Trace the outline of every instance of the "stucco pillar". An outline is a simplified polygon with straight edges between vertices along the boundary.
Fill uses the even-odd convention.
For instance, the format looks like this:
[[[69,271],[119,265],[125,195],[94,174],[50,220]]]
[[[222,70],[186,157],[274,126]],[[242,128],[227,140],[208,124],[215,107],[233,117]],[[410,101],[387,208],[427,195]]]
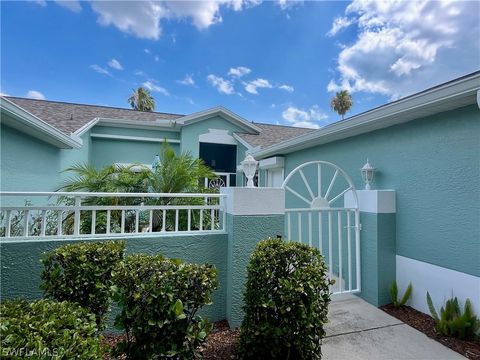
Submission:
[[[360,210],[360,221],[362,226],[360,243],[361,259],[361,291],[360,296],[367,301],[376,306],[380,306],[390,302],[389,289],[396,276],[396,250],[395,246],[396,238],[396,211],[395,190],[357,190]],[[345,206],[349,207],[353,205],[352,193],[348,193],[345,197]]]
[[[243,299],[246,276],[246,269],[251,253],[259,241],[269,237],[283,236],[284,228],[285,200],[285,194],[283,189],[275,188],[258,188],[230,187],[221,189],[221,193],[227,195],[226,200],[228,243],[227,274],[227,287],[226,310],[227,319],[231,327],[240,327],[243,317]]]

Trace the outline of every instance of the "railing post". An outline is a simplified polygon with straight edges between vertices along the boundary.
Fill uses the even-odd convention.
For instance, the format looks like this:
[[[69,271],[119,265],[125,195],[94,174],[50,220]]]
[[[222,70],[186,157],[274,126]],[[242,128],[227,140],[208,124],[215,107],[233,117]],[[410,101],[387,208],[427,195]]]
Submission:
[[[74,235],[79,235],[80,231],[80,215],[81,197],[76,195],[75,200],[74,219]]]
[[[246,278],[246,269],[251,254],[258,242],[269,237],[275,238],[279,235],[283,237],[284,227],[285,203],[285,194],[283,189],[277,188],[256,188],[230,187],[220,189],[221,193],[227,195],[227,198],[223,199],[224,209],[226,213],[226,229],[228,233],[227,278],[227,292],[226,309],[227,319],[231,327],[239,327],[243,318],[243,309],[242,311],[244,286]]]

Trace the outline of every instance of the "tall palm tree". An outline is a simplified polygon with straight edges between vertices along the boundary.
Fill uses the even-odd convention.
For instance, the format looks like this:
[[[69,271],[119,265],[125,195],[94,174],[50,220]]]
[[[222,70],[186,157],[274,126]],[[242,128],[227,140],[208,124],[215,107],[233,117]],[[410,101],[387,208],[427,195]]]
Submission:
[[[353,101],[351,96],[348,90],[343,90],[341,91],[336,93],[335,97],[332,98],[330,104],[332,109],[336,112],[341,116],[343,121],[346,112],[349,111],[353,104]]]
[[[136,88],[138,89],[133,89],[133,94],[129,97],[128,101],[133,109],[141,111],[148,111],[150,112],[155,110],[155,101],[148,89],[141,87]]]

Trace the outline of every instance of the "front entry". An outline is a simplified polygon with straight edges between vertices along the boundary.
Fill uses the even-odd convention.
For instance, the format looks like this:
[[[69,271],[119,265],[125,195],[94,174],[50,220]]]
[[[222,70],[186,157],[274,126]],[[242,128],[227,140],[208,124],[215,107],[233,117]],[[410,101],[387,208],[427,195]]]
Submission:
[[[334,164],[323,161],[311,161],[303,164],[294,169],[285,179],[282,186],[285,190],[286,207],[286,227],[285,232],[287,240],[303,242],[319,249],[328,265],[329,277],[336,281],[331,290],[334,294],[359,292],[361,288],[360,245],[360,217],[357,194],[351,179],[341,168]],[[353,206],[345,207],[345,200],[347,196]]]

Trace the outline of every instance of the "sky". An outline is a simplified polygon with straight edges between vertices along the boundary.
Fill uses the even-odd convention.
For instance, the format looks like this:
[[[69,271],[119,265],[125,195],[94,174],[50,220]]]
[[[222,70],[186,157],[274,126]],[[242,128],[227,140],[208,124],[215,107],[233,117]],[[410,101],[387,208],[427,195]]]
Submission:
[[[339,115],[331,110],[330,101],[335,92],[346,89],[351,92],[354,104],[347,116],[351,116],[419,91],[480,69],[480,2],[430,1],[297,1],[223,0],[211,1],[1,1],[1,71],[0,92],[7,95],[129,108],[127,100],[133,89],[142,86],[150,90],[156,101],[156,111],[180,114],[189,114],[222,105],[251,121],[294,126],[318,128],[339,120]]]

